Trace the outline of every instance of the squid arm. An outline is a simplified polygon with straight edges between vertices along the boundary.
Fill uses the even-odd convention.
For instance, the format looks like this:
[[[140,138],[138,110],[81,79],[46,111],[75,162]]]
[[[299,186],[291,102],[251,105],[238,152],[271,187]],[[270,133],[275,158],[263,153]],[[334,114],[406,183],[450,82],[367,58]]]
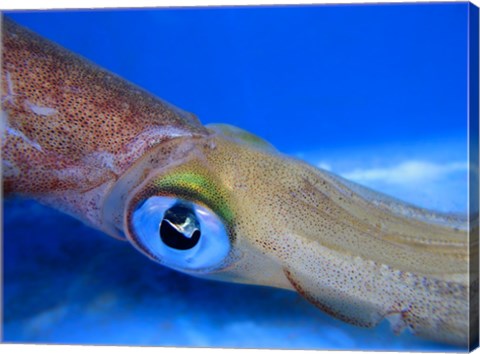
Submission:
[[[469,298],[475,299],[476,285],[469,282],[469,264],[468,221],[457,216],[436,213],[403,203],[281,154],[270,144],[243,130],[227,125],[203,126],[196,117],[173,106],[113,74],[17,25],[4,16],[2,28],[2,161],[4,194],[31,198],[69,214],[114,237],[128,240],[138,249],[157,262],[198,277],[276,287],[295,290],[316,306],[335,317],[358,326],[373,327],[386,317],[397,334],[406,329],[429,339],[468,346],[470,321],[478,321],[478,317],[469,318]]]

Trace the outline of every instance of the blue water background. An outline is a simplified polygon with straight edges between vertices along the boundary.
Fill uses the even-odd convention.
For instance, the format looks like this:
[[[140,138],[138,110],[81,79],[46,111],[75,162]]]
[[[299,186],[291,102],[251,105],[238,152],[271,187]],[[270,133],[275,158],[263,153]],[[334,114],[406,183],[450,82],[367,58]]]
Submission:
[[[8,13],[12,19],[186,110],[196,113],[203,123],[221,122],[237,125],[270,141],[281,151],[413,203],[438,210],[465,213],[467,201],[467,3],[445,4],[355,5],[242,8],[208,8],[147,10]],[[111,239],[69,217],[34,203],[15,199],[4,201],[4,340],[16,342],[32,342],[283,348],[400,350],[456,350],[460,349],[427,341],[405,334],[393,336],[386,321],[375,329],[363,329],[344,324],[320,312],[293,292],[195,279],[158,266],[124,243]]]

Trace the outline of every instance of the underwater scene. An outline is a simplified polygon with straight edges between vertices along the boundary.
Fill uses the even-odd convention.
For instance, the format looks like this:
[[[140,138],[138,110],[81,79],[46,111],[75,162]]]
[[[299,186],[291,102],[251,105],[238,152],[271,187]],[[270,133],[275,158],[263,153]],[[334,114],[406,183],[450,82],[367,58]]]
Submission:
[[[468,210],[467,60],[469,11],[473,5],[466,3],[431,4],[345,5],[175,8],[123,10],[5,12],[4,16],[198,117],[202,124],[225,123],[240,127],[271,143],[278,151],[359,184],[420,207],[464,217]],[[72,217],[28,199],[6,198],[3,202],[3,341],[14,343],[49,343],[200,347],[420,351],[458,352],[468,347],[433,341],[413,335],[408,329],[396,334],[387,318],[374,328],[358,327],[335,318],[315,307],[296,291],[196,278],[153,262],[127,242],[116,240]]]

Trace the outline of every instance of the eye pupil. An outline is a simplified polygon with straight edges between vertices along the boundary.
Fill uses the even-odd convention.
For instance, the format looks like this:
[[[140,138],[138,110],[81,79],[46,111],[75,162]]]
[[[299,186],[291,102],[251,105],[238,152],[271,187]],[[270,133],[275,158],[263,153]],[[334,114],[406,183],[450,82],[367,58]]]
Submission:
[[[201,234],[199,223],[195,214],[195,213],[190,206],[182,204],[176,204],[165,212],[163,219],[160,226],[160,237],[164,244],[172,248],[179,250],[187,250],[192,248],[199,242]]]

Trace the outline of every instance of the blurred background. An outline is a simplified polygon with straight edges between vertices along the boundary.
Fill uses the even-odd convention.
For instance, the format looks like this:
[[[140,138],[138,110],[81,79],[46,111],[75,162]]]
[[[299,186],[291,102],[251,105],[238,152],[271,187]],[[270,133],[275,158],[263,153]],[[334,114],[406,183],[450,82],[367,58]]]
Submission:
[[[467,212],[467,3],[444,4],[340,5],[279,7],[215,8],[18,12],[7,12],[8,17],[174,104],[197,115],[204,124],[222,122],[239,126],[268,140],[281,151],[362,184],[423,207],[462,214]],[[456,350],[460,348],[425,341],[406,333],[399,336],[392,334],[386,321],[374,329],[359,329],[326,316],[295,293],[274,289],[199,280],[156,265],[125,243],[114,240],[67,216],[30,201],[11,199],[4,201],[4,340],[10,342],[108,344],[260,348],[402,350]]]

